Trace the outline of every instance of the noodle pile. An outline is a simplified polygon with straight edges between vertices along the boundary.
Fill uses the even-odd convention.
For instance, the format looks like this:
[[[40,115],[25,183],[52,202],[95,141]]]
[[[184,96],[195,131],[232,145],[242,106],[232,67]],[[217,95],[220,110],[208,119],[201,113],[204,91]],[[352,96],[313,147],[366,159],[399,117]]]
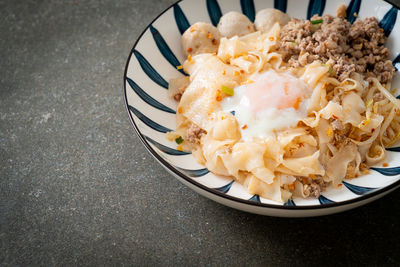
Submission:
[[[391,145],[399,139],[400,127],[399,111],[400,107],[399,100],[394,97],[389,84],[382,84],[375,78],[366,78],[363,74],[355,73],[349,78],[341,82],[329,75],[332,70],[331,62],[316,61],[301,68],[288,67],[282,60],[282,56],[276,50],[281,26],[277,22],[268,33],[255,32],[244,36],[221,39],[217,54],[204,53],[188,58],[183,65],[184,71],[191,76],[171,81],[169,91],[172,97],[181,92],[177,115],[177,130],[168,134],[169,139],[182,138],[183,142],[177,148],[192,151],[197,160],[215,174],[232,176],[246,187],[250,193],[283,203],[293,196],[304,197],[317,196],[328,186],[340,186],[343,179],[356,177],[368,173],[368,168],[385,159],[385,147]],[[229,96],[220,90],[224,86],[232,88],[252,82],[252,75],[269,70],[280,72],[288,72],[302,80],[313,89],[307,107],[307,117],[298,122],[296,127],[275,131],[273,135],[263,138],[255,138],[250,141],[244,141],[241,136],[240,126],[234,115],[221,109],[221,100]]]

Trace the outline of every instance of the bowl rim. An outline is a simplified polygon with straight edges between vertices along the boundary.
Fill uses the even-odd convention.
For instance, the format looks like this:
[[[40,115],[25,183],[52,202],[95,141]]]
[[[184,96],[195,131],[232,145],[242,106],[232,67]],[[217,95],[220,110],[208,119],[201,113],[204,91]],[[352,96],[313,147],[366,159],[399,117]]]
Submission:
[[[123,78],[123,90],[125,107],[130,119],[132,125],[137,135],[147,150],[154,158],[171,172],[193,185],[201,189],[224,199],[252,206],[262,207],[271,209],[288,210],[307,210],[331,208],[343,206],[360,202],[388,191],[400,185],[400,179],[387,186],[382,187],[367,194],[343,201],[331,203],[327,203],[316,205],[306,205],[294,206],[270,204],[252,201],[235,197],[206,186],[198,182],[181,172],[180,172],[175,168],[155,151],[146,140],[136,124],[129,109],[129,105],[127,97],[126,83],[129,64],[134,50],[144,34],[154,22],[166,12],[183,0],[179,0],[166,8],[151,21],[140,34],[137,38],[131,50],[126,62]],[[395,7],[397,6],[387,1],[385,1]]]

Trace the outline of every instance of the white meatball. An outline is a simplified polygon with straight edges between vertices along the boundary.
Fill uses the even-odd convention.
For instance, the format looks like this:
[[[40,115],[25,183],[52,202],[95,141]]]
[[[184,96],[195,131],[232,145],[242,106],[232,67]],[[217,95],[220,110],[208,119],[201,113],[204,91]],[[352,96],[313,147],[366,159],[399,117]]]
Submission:
[[[191,26],[186,30],[182,36],[182,46],[185,54],[187,55],[189,54],[194,55],[202,53],[215,53],[217,52],[221,36],[217,28],[212,25],[208,23],[201,22],[197,22]]]
[[[233,11],[231,11],[222,16],[217,27],[222,36],[229,38],[230,38],[236,35],[239,36],[245,35],[251,33],[255,31],[253,23],[248,19],[248,17],[240,13]]]
[[[286,25],[290,20],[290,17],[286,14],[277,9],[269,8],[261,10],[256,14],[256,16],[254,24],[256,28],[257,31],[260,31],[265,33],[269,31],[276,22],[278,22],[282,26]]]

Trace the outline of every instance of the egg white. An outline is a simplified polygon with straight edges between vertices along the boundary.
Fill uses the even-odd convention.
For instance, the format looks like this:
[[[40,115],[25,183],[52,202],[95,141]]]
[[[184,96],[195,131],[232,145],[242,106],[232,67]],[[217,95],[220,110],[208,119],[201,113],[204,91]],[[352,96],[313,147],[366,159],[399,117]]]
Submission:
[[[250,141],[254,138],[265,138],[274,135],[274,132],[297,126],[298,122],[307,116],[307,109],[309,101],[309,87],[301,80],[296,78],[301,86],[307,87],[308,89],[299,105],[298,110],[293,107],[281,109],[278,109],[272,105],[265,104],[265,108],[257,112],[252,109],[252,105],[254,105],[246,95],[248,85],[242,85],[234,88],[234,95],[230,97],[225,97],[221,103],[223,111],[234,113],[235,117],[239,124],[243,141]],[[262,73],[252,77],[253,83],[262,82]],[[273,102],[277,99],[269,99]],[[259,86],[263,86],[261,83]]]

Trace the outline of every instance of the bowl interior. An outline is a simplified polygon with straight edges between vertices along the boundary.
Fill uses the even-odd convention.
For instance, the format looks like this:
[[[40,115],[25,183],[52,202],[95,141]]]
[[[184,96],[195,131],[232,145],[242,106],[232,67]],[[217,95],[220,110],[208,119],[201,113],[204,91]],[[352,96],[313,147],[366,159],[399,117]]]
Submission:
[[[389,167],[375,166],[370,174],[357,178],[344,181],[342,187],[336,189],[330,188],[317,199],[313,198],[304,199],[296,198],[285,203],[280,203],[254,195],[249,194],[243,186],[236,182],[230,177],[225,177],[212,174],[203,166],[197,163],[191,154],[176,150],[177,143],[166,140],[165,133],[174,129],[176,122],[175,116],[176,102],[167,96],[168,81],[172,78],[182,77],[184,73],[176,68],[186,60],[181,48],[181,35],[191,24],[200,21],[217,24],[221,15],[230,11],[244,12],[252,21],[257,11],[266,8],[278,8],[293,17],[302,18],[309,18],[313,13],[336,15],[336,9],[343,1],[277,1],[256,0],[240,1],[220,0],[206,1],[184,0],[173,5],[157,17],[144,31],[135,44],[128,59],[124,77],[124,90],[127,108],[137,133],[151,154],[166,168],[175,175],[185,180],[200,190],[204,190],[217,196],[247,204],[267,207],[288,209],[329,207],[357,202],[384,192],[399,185],[400,163],[400,147],[395,145],[387,151],[387,161]],[[400,21],[397,17],[398,10],[388,3],[376,0],[369,1],[344,1],[348,8],[349,20],[356,12],[360,18],[371,16],[376,16],[385,30],[390,33],[387,43],[390,53],[390,59],[394,61],[395,67],[400,68]],[[392,84],[392,88],[400,88],[400,76],[397,70]]]

